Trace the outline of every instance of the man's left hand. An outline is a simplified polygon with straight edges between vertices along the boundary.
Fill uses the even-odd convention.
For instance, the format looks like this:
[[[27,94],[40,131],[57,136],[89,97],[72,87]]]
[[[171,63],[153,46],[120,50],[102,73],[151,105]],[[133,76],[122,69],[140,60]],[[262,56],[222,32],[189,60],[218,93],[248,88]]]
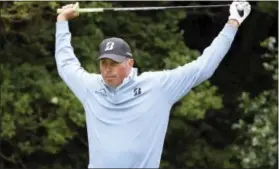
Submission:
[[[229,22],[234,22],[231,20],[234,20],[238,22],[238,26],[242,24],[242,23],[247,17],[250,14],[251,10],[251,5],[245,0],[234,0],[232,4],[231,3],[230,8],[229,12],[230,10]]]

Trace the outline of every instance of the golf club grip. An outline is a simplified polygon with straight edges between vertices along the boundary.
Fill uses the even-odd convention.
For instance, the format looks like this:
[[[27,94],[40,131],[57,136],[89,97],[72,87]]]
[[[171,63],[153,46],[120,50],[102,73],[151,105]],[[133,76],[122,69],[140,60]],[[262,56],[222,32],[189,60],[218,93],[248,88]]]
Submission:
[[[96,12],[102,12],[105,10],[102,8],[81,8],[77,9],[78,14],[79,13],[83,13]],[[57,12],[58,14],[61,13],[62,9],[60,8],[56,10],[58,11]]]

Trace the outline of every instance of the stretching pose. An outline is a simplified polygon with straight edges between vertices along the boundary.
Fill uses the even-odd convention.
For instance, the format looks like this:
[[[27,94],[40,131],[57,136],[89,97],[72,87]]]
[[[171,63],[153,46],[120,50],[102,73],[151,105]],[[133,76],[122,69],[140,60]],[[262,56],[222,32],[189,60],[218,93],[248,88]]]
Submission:
[[[228,20],[218,35],[196,60],[171,70],[148,72],[137,75],[137,69],[133,67],[134,62],[133,58],[133,54],[129,45],[123,39],[114,37],[103,40],[99,46],[99,61],[101,74],[91,73],[84,70],[74,53],[71,43],[71,35],[69,28],[68,21],[73,18],[79,16],[73,4],[63,6],[61,13],[57,16],[56,29],[56,41],[55,58],[59,75],[79,100],[84,107],[86,119],[89,148],[89,163],[88,168],[159,168],[167,128],[169,120],[169,114],[173,105],[183,97],[194,87],[210,78],[230,48],[238,29],[241,24],[250,13],[251,9],[250,4],[245,1],[235,1],[230,5]]]

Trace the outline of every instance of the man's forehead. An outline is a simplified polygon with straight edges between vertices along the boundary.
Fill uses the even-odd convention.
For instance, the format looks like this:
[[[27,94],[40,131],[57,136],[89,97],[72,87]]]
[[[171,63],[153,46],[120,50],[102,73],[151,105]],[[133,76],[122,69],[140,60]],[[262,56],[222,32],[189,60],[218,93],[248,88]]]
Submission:
[[[101,58],[100,61],[103,62],[108,62],[119,63],[109,58]]]

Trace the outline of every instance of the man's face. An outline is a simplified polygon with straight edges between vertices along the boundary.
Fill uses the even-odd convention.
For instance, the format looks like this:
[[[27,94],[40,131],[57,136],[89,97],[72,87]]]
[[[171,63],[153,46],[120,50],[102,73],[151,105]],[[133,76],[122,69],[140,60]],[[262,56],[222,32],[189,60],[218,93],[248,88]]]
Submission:
[[[100,60],[100,71],[103,78],[106,83],[107,84],[112,87],[116,87],[120,85],[123,82],[124,78],[128,76],[133,65],[133,59],[127,59],[123,62],[119,63],[113,60],[106,58]]]

